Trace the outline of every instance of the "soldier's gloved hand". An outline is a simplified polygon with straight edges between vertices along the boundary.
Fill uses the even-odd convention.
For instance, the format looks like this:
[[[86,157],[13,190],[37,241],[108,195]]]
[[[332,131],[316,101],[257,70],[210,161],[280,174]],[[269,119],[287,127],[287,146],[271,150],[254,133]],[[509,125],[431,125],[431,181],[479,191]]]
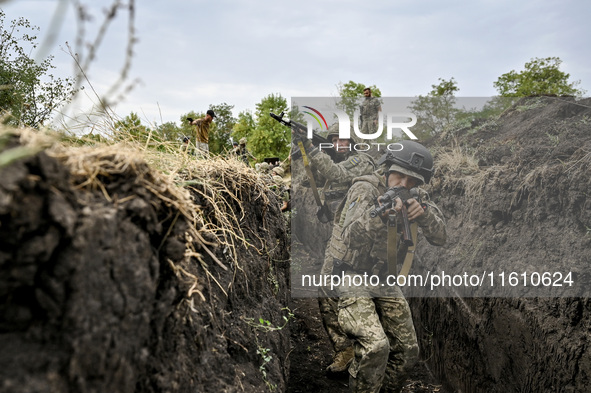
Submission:
[[[193,122],[194,119],[190,117],[187,117],[186,120],[190,122]]]
[[[307,139],[307,131],[298,127],[293,127],[291,128],[292,134],[292,138],[296,140],[302,140]]]
[[[303,145],[306,151],[309,152],[313,150],[314,148],[314,146],[310,140],[306,138],[302,140]]]

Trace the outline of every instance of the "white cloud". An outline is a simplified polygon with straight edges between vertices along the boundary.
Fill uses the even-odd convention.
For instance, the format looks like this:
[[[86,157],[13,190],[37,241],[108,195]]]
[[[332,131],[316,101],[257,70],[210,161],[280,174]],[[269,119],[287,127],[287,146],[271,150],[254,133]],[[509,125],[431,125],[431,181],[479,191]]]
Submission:
[[[235,106],[234,114],[246,109],[254,111],[256,103],[269,94],[279,93],[288,99],[292,96],[330,96],[335,94],[337,83],[351,80],[379,87],[385,96],[414,96],[427,93],[439,78],[456,78],[462,96],[484,96],[496,94],[492,84],[500,75],[513,69],[518,70],[533,57],[559,56],[564,62],[563,69],[571,74],[572,80],[582,80],[581,88],[591,91],[591,54],[585,50],[591,30],[586,20],[591,10],[591,3],[573,0],[558,2],[550,0],[516,2],[507,0],[441,1],[316,1],[280,2],[268,0],[254,2],[226,1],[213,2],[172,0],[164,2],[136,2],[135,26],[139,41],[136,45],[130,77],[143,80],[115,109],[122,117],[133,111],[154,122],[178,121],[181,115],[191,110],[203,111],[211,104],[227,103]],[[89,76],[98,89],[104,89],[115,79],[123,64],[127,39],[126,13],[121,12],[105,38]],[[9,20],[21,15],[46,30],[57,1],[21,1],[2,4]],[[54,53],[61,72],[71,75],[71,59],[56,47],[66,41],[75,42],[74,14],[70,11],[66,16]],[[101,25],[101,10],[112,2],[98,0],[89,8],[96,15],[87,37]]]

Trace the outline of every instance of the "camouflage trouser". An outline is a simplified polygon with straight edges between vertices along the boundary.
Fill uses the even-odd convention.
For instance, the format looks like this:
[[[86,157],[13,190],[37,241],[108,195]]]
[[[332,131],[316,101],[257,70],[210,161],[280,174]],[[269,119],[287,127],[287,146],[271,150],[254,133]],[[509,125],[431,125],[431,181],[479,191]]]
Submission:
[[[329,288],[320,287],[318,300],[321,317],[325,329],[335,352],[341,351],[351,346],[351,341],[343,331],[338,321],[338,301],[337,294]],[[327,251],[321,271],[321,274],[331,274],[333,266],[333,257]]]
[[[385,293],[374,292],[369,288],[358,288],[353,293],[346,289],[340,292],[338,321],[344,332],[354,339],[355,358],[349,369],[351,392],[378,393],[383,386],[383,392],[400,392],[406,379],[408,371],[418,360],[419,349],[409,307],[398,287],[387,288],[388,296],[370,297],[377,294],[381,295]]]
[[[368,119],[363,121],[360,131],[365,134],[371,135],[377,132],[379,126],[378,122],[379,120],[377,116]]]

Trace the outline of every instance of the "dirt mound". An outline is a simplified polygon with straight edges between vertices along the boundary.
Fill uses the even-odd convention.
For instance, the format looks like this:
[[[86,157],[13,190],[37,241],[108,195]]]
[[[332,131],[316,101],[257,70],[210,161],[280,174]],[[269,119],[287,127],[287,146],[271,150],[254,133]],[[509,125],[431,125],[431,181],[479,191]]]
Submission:
[[[452,389],[465,392],[587,392],[591,376],[591,352],[588,348],[588,333],[591,328],[590,278],[588,272],[591,250],[591,99],[578,100],[556,97],[523,99],[496,119],[460,131],[434,142],[438,169],[430,191],[447,218],[449,241],[442,250],[419,246],[418,265],[435,272],[463,272],[483,274],[487,281],[494,278],[496,287],[488,291],[453,289],[459,294],[437,299],[410,299],[424,355],[435,372]],[[499,290],[502,274],[505,280],[505,289]]]
[[[183,172],[184,188],[174,183],[179,181],[152,169],[138,154],[119,147],[80,149],[55,147],[0,167],[0,370],[1,392],[103,392],[107,391],[130,392],[194,391],[211,392],[263,392],[273,387],[284,391],[288,377],[289,329],[283,327],[292,314],[286,309],[289,299],[288,249],[285,222],[279,210],[279,201],[256,179],[257,175],[233,162],[196,164]],[[32,133],[11,135],[3,129],[0,154],[26,142]]]

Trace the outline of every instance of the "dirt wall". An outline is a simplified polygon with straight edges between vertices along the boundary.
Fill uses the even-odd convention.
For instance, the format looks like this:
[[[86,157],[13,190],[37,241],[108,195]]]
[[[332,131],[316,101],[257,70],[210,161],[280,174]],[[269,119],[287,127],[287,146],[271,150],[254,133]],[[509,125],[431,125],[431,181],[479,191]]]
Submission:
[[[478,164],[474,169],[466,165],[440,167],[436,174],[431,192],[447,218],[449,241],[445,248],[419,247],[418,264],[435,271],[502,272],[572,272],[577,296],[562,296],[566,287],[556,287],[537,295],[537,287],[521,288],[521,296],[496,291],[497,296],[410,299],[423,353],[431,368],[453,390],[464,392],[587,392],[591,370],[591,355],[588,332],[591,328],[591,304],[588,298],[589,278],[588,267],[591,260],[591,199],[591,99],[576,101],[572,98],[544,97],[520,101],[494,122],[466,128],[450,138],[437,140],[439,155],[454,150],[473,155]]]
[[[285,310],[289,299],[288,248],[285,222],[279,211],[279,202],[269,193],[269,204],[260,203],[265,190],[242,185],[238,175],[225,179],[228,191],[226,207],[235,211],[250,238],[232,245],[229,238],[206,229],[205,225],[216,226],[215,207],[207,200],[206,179],[199,179],[190,188],[196,215],[202,217],[203,228],[191,232],[184,205],[162,187],[161,177],[140,160],[125,162],[115,171],[98,170],[87,177],[72,173],[62,160],[42,152],[0,169],[0,382],[0,392],[195,392],[264,392],[274,385],[278,391],[284,390],[288,376],[289,328],[279,329],[289,317],[289,310]],[[100,158],[108,168],[115,161],[124,159],[115,151]],[[98,157],[80,157],[81,165]]]

